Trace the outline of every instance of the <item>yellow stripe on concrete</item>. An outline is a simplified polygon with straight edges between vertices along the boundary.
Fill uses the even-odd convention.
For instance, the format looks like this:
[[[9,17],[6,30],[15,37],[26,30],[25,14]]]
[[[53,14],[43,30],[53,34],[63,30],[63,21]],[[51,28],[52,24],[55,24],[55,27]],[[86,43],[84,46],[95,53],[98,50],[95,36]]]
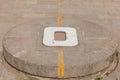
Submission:
[[[59,50],[58,55],[58,78],[64,78],[64,54],[63,50]],[[62,0],[58,0],[58,25],[61,26],[62,24]]]
[[[64,78],[64,53],[61,49],[58,54],[58,78]]]
[[[60,25],[61,27],[62,23],[62,17],[58,17],[58,25]]]
[[[61,27],[62,23],[62,0],[58,0],[58,25],[60,25]]]

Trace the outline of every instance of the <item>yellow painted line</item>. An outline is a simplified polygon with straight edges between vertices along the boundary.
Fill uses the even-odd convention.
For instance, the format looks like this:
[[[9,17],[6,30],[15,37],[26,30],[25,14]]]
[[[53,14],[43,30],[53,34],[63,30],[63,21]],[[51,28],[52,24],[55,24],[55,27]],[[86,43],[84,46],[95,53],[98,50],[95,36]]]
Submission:
[[[64,54],[63,50],[59,50],[58,55],[58,78],[64,78]],[[62,0],[58,0],[58,25],[61,26],[63,21],[62,20]]]
[[[58,0],[58,25],[62,25],[62,0]]]
[[[61,27],[62,23],[62,17],[58,17],[58,25],[60,25]]]
[[[64,78],[64,54],[63,50],[59,50],[58,59],[58,78]]]

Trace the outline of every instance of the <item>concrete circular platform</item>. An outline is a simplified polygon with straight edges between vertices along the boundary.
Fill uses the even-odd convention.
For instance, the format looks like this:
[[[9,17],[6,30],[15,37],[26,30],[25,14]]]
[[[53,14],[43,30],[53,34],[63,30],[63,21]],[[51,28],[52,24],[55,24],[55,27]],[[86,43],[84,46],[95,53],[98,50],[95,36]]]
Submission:
[[[77,32],[77,35],[79,43],[77,46],[71,47],[50,47],[43,45],[43,32],[45,27],[58,27],[56,19],[43,19],[23,24],[10,30],[5,36],[3,40],[3,48],[4,56],[7,62],[12,66],[19,70],[33,75],[45,77],[57,78],[58,76],[58,54],[59,50],[63,50],[64,54],[64,61],[65,73],[64,78],[71,78],[85,76],[98,72],[105,69],[110,66],[111,63],[115,54],[117,47],[117,41],[113,34],[110,32],[105,28],[99,25],[87,21],[83,21],[78,18],[65,18],[63,22],[64,22],[62,26],[65,27],[72,27],[76,28]]]

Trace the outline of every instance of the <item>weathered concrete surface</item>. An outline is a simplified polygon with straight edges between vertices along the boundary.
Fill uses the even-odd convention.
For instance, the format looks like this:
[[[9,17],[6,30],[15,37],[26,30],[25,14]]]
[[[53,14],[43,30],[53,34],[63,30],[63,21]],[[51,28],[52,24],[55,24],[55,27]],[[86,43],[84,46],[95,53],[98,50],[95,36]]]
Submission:
[[[0,58],[0,80],[18,80],[16,76],[15,78],[15,75],[14,75],[4,67],[1,57]],[[0,54],[2,54],[1,51]]]
[[[57,0],[45,0],[47,1],[41,0],[36,0],[32,1],[24,0],[25,1],[19,0],[10,0],[12,1],[6,0],[0,0],[1,5],[0,6],[0,27],[1,31],[0,32],[1,36],[0,38],[1,40],[3,36],[9,29],[17,24],[18,24],[29,21],[39,18],[52,17],[56,18],[57,16],[57,10],[56,8],[57,4]],[[112,29],[112,31],[114,31],[118,33],[120,29],[119,26],[120,25],[119,22],[120,17],[119,16],[120,11],[119,7],[120,1],[116,0],[110,0],[106,1],[102,0],[91,0],[93,1],[85,0],[86,1],[79,0],[73,1],[75,0],[66,0],[64,1],[63,2],[63,16],[71,15],[72,16],[78,16],[82,18],[82,19],[86,19],[94,22],[104,26]],[[51,9],[51,13],[55,12],[54,13],[56,14],[51,14],[49,13],[50,11]],[[48,12],[47,11],[48,9]],[[45,15],[46,14],[48,15]]]
[[[117,67],[114,72],[113,72],[108,76],[103,79],[104,80],[120,80],[120,61],[119,62],[119,63]],[[120,59],[120,55],[119,54],[119,59]]]
[[[33,76],[23,73],[10,66],[10,65],[3,60],[3,58],[1,58],[0,59],[2,59],[2,63],[0,62],[1,63],[0,66],[1,72],[0,76],[1,74],[0,79],[2,80],[6,79],[7,80],[51,80],[50,78],[46,78]],[[97,75],[93,75],[91,76],[87,76],[83,78],[79,78],[65,79],[66,80],[94,80],[96,76]],[[104,80],[109,80],[109,79],[111,80],[114,79],[112,80],[116,79],[114,80],[119,79],[119,75],[114,75],[114,71],[113,73],[106,77],[104,77]],[[53,80],[58,80],[60,79],[51,79]],[[102,74],[105,72],[103,71],[101,74]],[[118,65],[117,69],[119,67]],[[117,71],[116,69],[115,71]],[[64,80],[63,78],[62,80]],[[120,56],[119,57],[120,59]]]
[[[81,17],[81,19],[89,20],[101,25],[102,25],[110,29],[117,34],[119,38],[120,22],[120,15],[119,17],[120,11],[120,1],[118,0],[83,0],[75,0],[77,1],[71,0],[64,0],[63,4],[68,4],[63,6],[64,12],[63,10],[64,16],[70,15],[73,16],[77,16]],[[30,0],[32,1],[26,0],[0,0],[0,41],[2,41],[2,38],[4,34],[5,33],[12,27],[18,24],[29,21],[39,18],[43,17],[57,17],[57,15],[53,14],[47,14],[47,16],[45,15],[47,12],[42,11],[44,8],[48,8],[47,7],[43,5],[47,4],[45,5],[51,5],[52,11],[53,11],[54,6],[56,6],[56,0]],[[112,80],[116,79],[120,80],[120,77],[118,76],[120,71],[119,67],[117,71],[116,71],[110,76],[108,76],[112,78],[106,79],[107,80]],[[0,42],[0,48],[2,51],[2,45]],[[57,13],[57,12],[58,11],[54,12]],[[74,4],[73,6],[71,5]],[[66,10],[69,9],[68,11]],[[40,10],[41,8],[42,10]],[[73,10],[74,8],[74,12]],[[41,12],[41,16],[40,14]],[[18,9],[15,9],[16,8]]]
[[[58,51],[62,49],[64,53],[65,74],[64,78],[68,78],[75,77],[84,76],[95,73],[104,69],[108,67],[111,62],[112,58],[112,57],[116,51],[118,44],[115,36],[105,28],[96,24],[86,21],[82,21],[80,18],[76,17],[64,17],[63,19],[64,22],[62,26],[68,27],[72,27],[76,28],[77,32],[78,40],[78,45],[74,47],[50,47],[43,45],[43,35],[45,27],[53,26],[53,27],[57,26],[56,23],[55,19],[40,19],[40,20],[24,24],[14,28],[8,32],[5,36],[3,40],[3,42],[4,50],[3,48],[4,55],[7,61],[12,65],[18,69],[31,74],[36,75],[47,77],[51,77],[56,78],[58,74],[57,75],[58,69]]]

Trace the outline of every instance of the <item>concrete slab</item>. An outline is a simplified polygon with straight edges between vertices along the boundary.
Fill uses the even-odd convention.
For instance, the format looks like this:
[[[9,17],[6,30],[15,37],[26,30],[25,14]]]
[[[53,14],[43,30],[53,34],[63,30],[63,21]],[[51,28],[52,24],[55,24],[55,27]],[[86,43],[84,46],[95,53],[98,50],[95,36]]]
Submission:
[[[64,22],[62,26],[68,27],[72,27],[73,26],[77,31],[78,41],[78,45],[72,47],[66,46],[68,47],[51,47],[43,45],[43,32],[45,28],[51,26],[55,27],[57,26],[55,20],[47,19],[43,19],[36,21],[20,25],[19,26],[12,29],[5,35],[3,42],[4,49],[3,50],[5,58],[8,62],[10,64],[16,68],[24,72],[26,72],[34,75],[48,77],[57,78],[58,68],[58,54],[59,50],[63,50],[64,54],[65,74],[64,78],[67,78],[84,76],[92,74],[102,70],[108,67],[111,62],[113,57],[112,57],[116,51],[118,45],[117,40],[111,32],[110,32],[105,28],[96,24],[92,23],[88,21],[83,21],[79,19],[81,18],[71,17],[70,18],[66,17],[68,18],[63,18],[64,20]]]
[[[24,0],[0,0],[0,40],[1,42],[4,35],[8,30],[14,26],[27,21],[33,20],[39,18],[52,17],[56,18],[57,16],[56,1],[58,0],[30,0],[32,1]],[[120,28],[120,24],[119,22],[120,18],[119,13],[120,15],[120,1],[116,0],[83,0],[75,0],[77,1],[71,0],[64,0],[63,3],[63,11],[64,16],[68,16],[78,17],[78,16],[82,19],[91,21],[98,24],[102,25],[110,29],[111,29],[111,31],[116,33],[117,35],[118,33],[118,38],[120,37],[119,32]],[[120,80],[119,75],[120,69],[118,68],[117,70],[105,79],[106,80],[116,80],[114,79]],[[47,12],[47,8],[52,8],[50,9],[54,12],[50,12],[48,9],[49,13]],[[0,48],[2,52],[2,44],[0,41]],[[11,80],[8,78],[6,78],[6,80]],[[42,11],[44,10],[44,7],[46,11]],[[50,5],[50,7],[48,6],[46,5]],[[85,79],[88,80],[90,79]],[[47,6],[44,6],[45,5]],[[53,11],[54,10],[56,11]]]
[[[17,70],[9,65],[4,59],[3,57],[1,58],[0,59],[2,59],[2,63],[0,65],[0,69],[2,69],[1,75],[2,74],[0,78],[4,80],[4,79],[8,80],[6,79],[10,80],[8,79],[15,80],[52,80],[50,79],[52,78],[46,78],[34,76],[27,74]],[[96,76],[103,74],[102,75],[106,72],[106,70],[104,71],[97,74],[99,75],[94,74],[96,75],[92,75],[81,78],[77,78],[67,79],[61,79],[64,80],[94,80]],[[114,72],[118,71],[116,70],[108,76],[104,77],[104,80],[108,80],[114,78],[119,79],[119,76],[115,77],[117,76],[114,76],[115,73]],[[52,79],[53,80],[60,80],[58,79]],[[118,67],[116,68],[119,68],[119,64]],[[116,60],[115,61],[116,63]],[[109,70],[108,71],[109,73]]]

